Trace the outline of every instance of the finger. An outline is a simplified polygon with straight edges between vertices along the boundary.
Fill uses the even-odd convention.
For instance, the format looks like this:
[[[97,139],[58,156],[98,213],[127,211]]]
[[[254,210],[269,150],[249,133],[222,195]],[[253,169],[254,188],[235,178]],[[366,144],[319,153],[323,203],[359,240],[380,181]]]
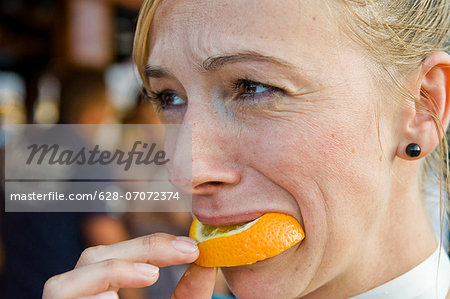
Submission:
[[[168,234],[158,233],[110,245],[102,246],[98,246],[87,248],[82,254],[75,268],[99,262],[103,260],[114,259],[118,259],[151,264],[161,267],[172,265],[189,263],[196,260],[199,253],[196,241],[187,237],[177,237]]]
[[[135,263],[128,261],[112,259],[78,268],[73,270],[51,278],[46,283],[44,287],[44,294],[43,298],[47,299],[58,298],[75,298],[94,295],[109,291],[116,291],[121,288],[136,288],[145,287],[153,284],[157,281],[159,274],[159,268],[148,264],[140,263]]]
[[[179,282],[172,296],[172,299],[179,299],[192,298],[201,299],[205,298],[209,299],[212,297],[215,283],[215,280],[217,272],[217,268],[207,268],[198,266],[192,263],[189,268],[188,268]]]
[[[119,299],[119,297],[117,293],[113,291],[109,291],[111,292],[106,292],[93,296],[81,297],[77,299]]]

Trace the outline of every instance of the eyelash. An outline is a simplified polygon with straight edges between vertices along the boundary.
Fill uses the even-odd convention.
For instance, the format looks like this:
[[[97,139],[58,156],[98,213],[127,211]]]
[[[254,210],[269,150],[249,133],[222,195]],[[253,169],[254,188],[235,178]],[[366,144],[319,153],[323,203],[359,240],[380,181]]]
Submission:
[[[181,97],[177,95],[174,91],[169,90],[165,90],[163,91],[158,93],[154,93],[152,92],[149,97],[152,102],[156,104],[157,108],[157,112],[168,109],[173,108],[175,108],[183,105],[175,105],[170,103],[173,99],[169,97],[174,96],[181,98]]]
[[[231,99],[234,101],[242,100],[243,101],[257,101],[264,98],[276,95],[281,96],[287,94],[284,90],[280,88],[246,79],[240,79],[232,83],[231,87],[236,95]],[[152,93],[148,96],[152,101],[156,103],[158,110],[162,110],[173,109],[185,105],[176,105],[169,103],[173,100],[172,96],[176,96],[186,102],[172,90],[165,90],[158,93]],[[261,92],[255,93],[259,86],[267,89]]]
[[[279,88],[266,84],[258,82],[253,81],[248,79],[240,79],[233,84],[233,88],[237,95],[232,99],[237,100],[256,101],[264,98],[276,95],[284,95],[287,93],[283,89]],[[258,93],[254,93],[259,85],[260,88],[261,86],[267,90]],[[253,88],[253,91],[250,91],[249,88]]]

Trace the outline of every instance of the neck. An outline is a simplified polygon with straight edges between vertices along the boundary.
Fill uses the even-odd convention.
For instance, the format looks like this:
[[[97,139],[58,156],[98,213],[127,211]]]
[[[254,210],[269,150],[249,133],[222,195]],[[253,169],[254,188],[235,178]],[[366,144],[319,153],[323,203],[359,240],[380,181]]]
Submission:
[[[367,273],[363,276],[359,276],[360,285],[364,287],[349,295],[355,295],[381,285],[410,270],[422,262],[432,254],[438,245],[429,218],[429,214],[425,205],[425,199],[420,187],[420,180],[418,176],[420,164],[417,162],[413,164],[409,162],[400,164],[402,169],[394,174],[389,200],[387,201],[384,216],[379,222],[372,236],[365,245],[360,254],[365,264],[353,266],[354,273]],[[410,175],[399,175],[409,173]]]

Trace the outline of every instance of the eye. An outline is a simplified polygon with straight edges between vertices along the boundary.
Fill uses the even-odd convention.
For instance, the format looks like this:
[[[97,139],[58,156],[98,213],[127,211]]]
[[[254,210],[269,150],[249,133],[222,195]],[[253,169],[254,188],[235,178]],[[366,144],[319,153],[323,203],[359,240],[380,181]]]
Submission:
[[[161,109],[166,110],[164,109],[176,108],[174,107],[185,105],[186,101],[175,93],[171,91],[164,91],[160,93],[154,93],[152,97],[153,99]]]
[[[273,86],[244,79],[240,79],[234,84],[234,88],[237,94],[236,99],[251,100],[275,95],[276,94],[284,94],[283,90]]]

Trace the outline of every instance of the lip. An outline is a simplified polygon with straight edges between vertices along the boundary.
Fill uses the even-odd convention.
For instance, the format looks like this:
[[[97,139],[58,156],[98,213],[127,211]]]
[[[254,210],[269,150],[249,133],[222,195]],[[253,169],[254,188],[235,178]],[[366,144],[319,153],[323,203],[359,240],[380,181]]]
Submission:
[[[215,226],[224,226],[244,223],[249,222],[263,215],[268,212],[256,211],[245,212],[240,214],[224,215],[207,215],[209,216],[204,215],[194,214],[199,221],[204,224]]]
[[[267,213],[276,212],[286,214],[291,216],[289,212],[283,211],[277,211],[271,210],[269,211],[249,211],[241,213],[230,214],[228,215],[214,214],[214,213],[206,215],[207,214],[194,213],[194,215],[201,223],[214,226],[224,226],[231,225],[240,224],[252,221],[258,218]]]

